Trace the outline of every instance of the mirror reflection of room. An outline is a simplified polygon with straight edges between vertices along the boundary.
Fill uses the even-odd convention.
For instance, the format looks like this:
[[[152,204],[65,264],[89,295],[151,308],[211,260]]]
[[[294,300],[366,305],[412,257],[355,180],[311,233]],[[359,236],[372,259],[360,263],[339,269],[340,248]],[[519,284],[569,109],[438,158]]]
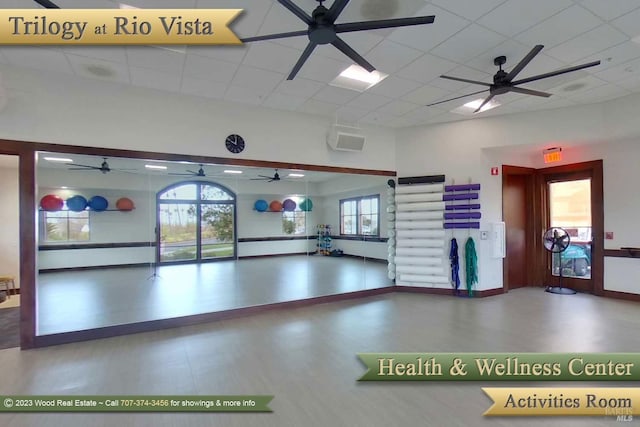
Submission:
[[[386,222],[384,205],[387,177],[302,170],[176,162],[45,152],[38,154],[38,229],[37,334],[44,335],[236,309],[391,286],[392,282],[387,276]]]

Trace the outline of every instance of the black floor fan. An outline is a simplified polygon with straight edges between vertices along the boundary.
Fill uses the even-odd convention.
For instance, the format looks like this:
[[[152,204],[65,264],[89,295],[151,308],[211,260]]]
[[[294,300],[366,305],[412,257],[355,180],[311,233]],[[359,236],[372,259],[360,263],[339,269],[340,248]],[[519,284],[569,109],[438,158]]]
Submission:
[[[558,286],[554,286],[548,285],[544,291],[556,294],[569,295],[576,294],[576,291],[572,289],[563,287],[563,277],[562,254],[570,245],[570,236],[565,229],[557,227],[547,229],[543,236],[543,242],[545,249],[553,254],[557,254],[558,259],[557,259],[559,271],[559,281]],[[553,261],[551,269],[553,274]]]

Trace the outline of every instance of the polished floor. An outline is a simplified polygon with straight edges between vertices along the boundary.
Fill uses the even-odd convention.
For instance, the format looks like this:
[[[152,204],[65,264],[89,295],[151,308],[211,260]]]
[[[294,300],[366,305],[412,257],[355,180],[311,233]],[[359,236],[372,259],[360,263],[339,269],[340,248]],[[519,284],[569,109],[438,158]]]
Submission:
[[[398,293],[290,310],[277,310],[253,316],[201,325],[27,351],[12,349],[0,351],[0,394],[199,394],[267,394],[276,396],[270,405],[274,412],[263,414],[0,414],[0,425],[7,427],[47,426],[237,426],[250,427],[347,426],[351,427],[482,426],[619,426],[614,417],[553,418],[483,418],[482,414],[491,403],[480,389],[488,383],[358,383],[357,379],[365,372],[355,354],[363,352],[636,352],[640,347],[640,304],[584,295],[564,296],[545,293],[541,289],[523,288],[504,295],[480,299]],[[582,382],[579,386],[608,385]]]
[[[387,277],[386,264],[347,257],[338,258],[319,256],[287,256],[196,264],[164,266],[158,268],[155,276],[152,267],[120,268],[67,272],[45,273],[39,275],[37,286],[37,334],[43,335],[219,311],[390,286],[392,282]]]

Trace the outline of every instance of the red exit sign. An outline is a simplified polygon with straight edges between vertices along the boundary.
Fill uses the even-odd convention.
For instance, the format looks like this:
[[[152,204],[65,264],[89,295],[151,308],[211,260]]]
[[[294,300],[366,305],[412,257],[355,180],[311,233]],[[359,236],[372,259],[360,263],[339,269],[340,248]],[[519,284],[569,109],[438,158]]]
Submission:
[[[560,162],[562,159],[562,149],[559,147],[556,147],[544,150],[543,154],[544,158],[544,163],[551,163]]]

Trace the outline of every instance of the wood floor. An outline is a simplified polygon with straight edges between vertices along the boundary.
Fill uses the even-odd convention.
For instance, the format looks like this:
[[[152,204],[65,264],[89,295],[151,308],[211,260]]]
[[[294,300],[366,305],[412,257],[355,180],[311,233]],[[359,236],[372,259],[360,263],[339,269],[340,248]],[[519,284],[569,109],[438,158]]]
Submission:
[[[165,266],[159,267],[154,278],[152,267],[120,268],[39,274],[37,288],[37,334],[42,335],[205,313],[356,291],[391,286],[392,282],[387,277],[387,264],[346,257],[340,258],[317,256],[287,256],[211,263]]]
[[[545,293],[541,289],[523,288],[495,297],[475,299],[446,296],[395,293],[357,300],[326,304],[292,310],[278,310],[248,317],[189,327],[25,351],[14,349],[0,351],[0,394],[271,394],[276,396],[270,405],[274,413],[263,414],[0,414],[0,425],[7,427],[47,426],[257,426],[264,427],[333,426],[366,427],[408,426],[619,426],[614,417],[554,418],[484,418],[480,416],[491,404],[480,388],[490,384],[468,383],[359,383],[355,380],[365,372],[355,354],[363,352],[636,352],[640,347],[640,304],[585,295],[564,296]],[[582,383],[578,386],[608,386],[604,383]]]

